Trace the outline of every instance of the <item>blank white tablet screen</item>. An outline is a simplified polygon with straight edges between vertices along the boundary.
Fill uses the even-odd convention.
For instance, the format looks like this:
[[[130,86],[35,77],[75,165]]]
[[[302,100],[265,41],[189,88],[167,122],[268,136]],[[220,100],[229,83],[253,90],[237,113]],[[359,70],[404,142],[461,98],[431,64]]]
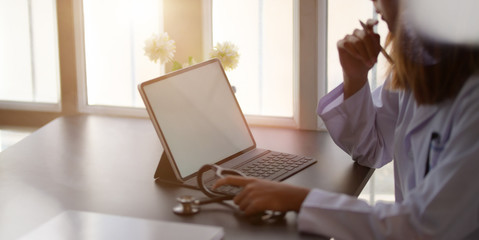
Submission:
[[[148,98],[150,105],[180,173],[181,177],[185,177],[194,173],[203,165],[209,163],[215,163],[223,159],[255,145],[222,69],[217,60],[197,68],[148,84],[143,88]]]

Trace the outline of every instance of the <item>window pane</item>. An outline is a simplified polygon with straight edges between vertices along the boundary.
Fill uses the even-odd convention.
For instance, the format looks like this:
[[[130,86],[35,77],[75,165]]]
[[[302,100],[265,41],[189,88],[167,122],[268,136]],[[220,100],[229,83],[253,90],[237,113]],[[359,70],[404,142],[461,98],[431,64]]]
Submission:
[[[163,71],[160,65],[149,61],[143,50],[145,40],[153,34],[161,33],[162,26],[162,5],[161,0],[83,0],[86,71],[88,105],[100,105],[134,107],[144,106],[139,96],[137,88],[137,83],[159,76]]]
[[[0,37],[0,80],[0,100],[29,102],[58,103],[59,99],[59,88],[58,53],[56,13],[55,0],[0,0]]]
[[[377,18],[372,2],[353,0],[336,0],[328,2],[328,58],[327,63],[328,75],[328,79],[327,83],[329,92],[342,82],[343,78],[336,43],[341,39],[348,34],[352,34],[355,28],[361,28],[359,21],[360,19],[364,22],[368,19]],[[369,77],[372,89],[383,82],[385,78],[387,60],[380,54],[376,67],[370,72]],[[383,48],[387,33],[387,25],[382,21],[379,22],[378,29],[379,34],[380,33]]]
[[[293,0],[213,0],[213,28],[213,44],[229,41],[238,46],[240,57],[239,63],[237,68],[227,73],[229,80],[237,89],[236,95],[244,113],[251,115],[277,116],[292,117],[293,111]]]

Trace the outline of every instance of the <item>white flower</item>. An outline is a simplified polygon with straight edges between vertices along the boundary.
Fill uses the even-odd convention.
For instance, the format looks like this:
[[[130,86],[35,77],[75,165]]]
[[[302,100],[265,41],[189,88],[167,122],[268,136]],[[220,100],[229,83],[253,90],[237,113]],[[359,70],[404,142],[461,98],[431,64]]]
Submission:
[[[156,63],[158,60],[162,63],[166,63],[172,60],[176,51],[176,46],[174,40],[170,39],[169,35],[166,32],[159,35],[154,34],[149,38],[145,42],[145,48],[144,46],[145,55],[149,57],[150,60]]]
[[[239,61],[239,57],[238,48],[237,46],[230,42],[224,42],[222,43],[217,43],[210,54],[211,59],[212,58],[218,58],[221,62],[226,71],[232,70],[237,67]]]

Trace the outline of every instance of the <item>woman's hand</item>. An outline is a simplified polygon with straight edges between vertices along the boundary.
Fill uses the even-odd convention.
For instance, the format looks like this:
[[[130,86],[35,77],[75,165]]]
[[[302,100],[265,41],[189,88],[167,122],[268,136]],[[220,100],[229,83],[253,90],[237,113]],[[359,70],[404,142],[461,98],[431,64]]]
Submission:
[[[220,179],[215,183],[214,188],[224,185],[233,185],[243,187],[243,189],[233,200],[246,215],[249,215],[261,212],[267,210],[279,211],[283,212],[290,211],[299,211],[302,203],[308,194],[310,190],[306,188],[299,187],[277,182],[270,181],[254,178],[247,178],[235,176],[229,176],[222,179]]]
[[[352,35],[346,35],[342,40],[338,41],[337,46],[341,65],[343,70],[344,82],[344,99],[346,99],[362,88],[367,81],[367,74],[377,61],[378,55],[380,51],[380,36],[373,32],[373,26],[377,24],[377,20],[368,20],[366,24],[366,29],[356,29]]]

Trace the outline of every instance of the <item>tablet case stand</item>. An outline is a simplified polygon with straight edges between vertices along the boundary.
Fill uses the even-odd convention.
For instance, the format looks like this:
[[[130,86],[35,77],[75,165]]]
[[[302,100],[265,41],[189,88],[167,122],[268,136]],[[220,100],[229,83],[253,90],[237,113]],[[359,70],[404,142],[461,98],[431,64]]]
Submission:
[[[157,181],[178,185],[182,185],[180,186],[187,187],[196,189],[200,189],[196,186],[193,186],[182,182],[177,179],[174,173],[171,165],[165,153],[163,152],[160,159],[159,163],[154,176],[155,181]]]
[[[168,159],[165,153],[163,152],[161,156],[160,160],[155,173],[154,178],[158,180],[164,180],[177,182],[179,183],[174,174],[172,168]]]

